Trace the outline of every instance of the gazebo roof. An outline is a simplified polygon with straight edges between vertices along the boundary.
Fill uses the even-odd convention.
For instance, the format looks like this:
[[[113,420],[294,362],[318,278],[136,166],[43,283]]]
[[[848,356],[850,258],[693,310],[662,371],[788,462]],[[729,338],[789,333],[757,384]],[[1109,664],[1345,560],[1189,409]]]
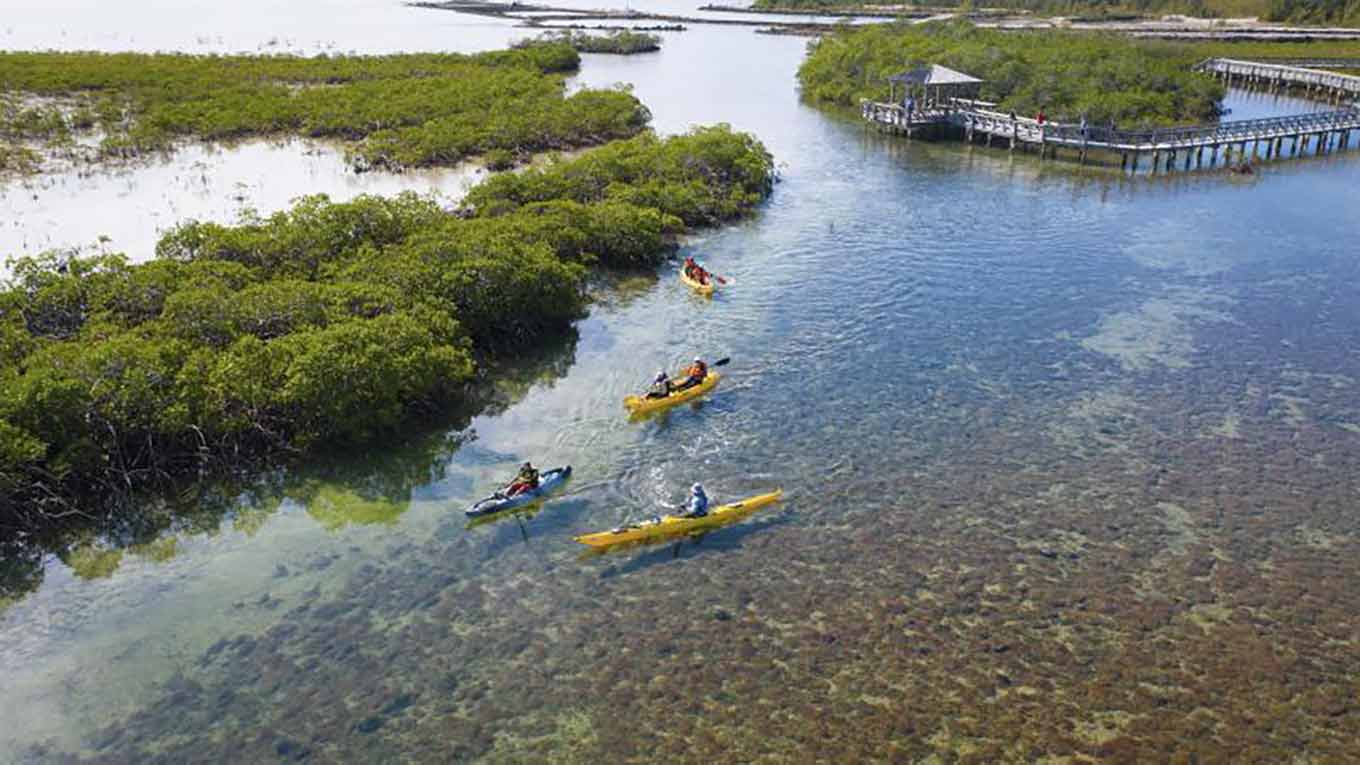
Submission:
[[[960,72],[941,66],[932,64],[927,66],[923,66],[888,77],[889,82],[913,85],[964,85],[981,83],[981,80]]]

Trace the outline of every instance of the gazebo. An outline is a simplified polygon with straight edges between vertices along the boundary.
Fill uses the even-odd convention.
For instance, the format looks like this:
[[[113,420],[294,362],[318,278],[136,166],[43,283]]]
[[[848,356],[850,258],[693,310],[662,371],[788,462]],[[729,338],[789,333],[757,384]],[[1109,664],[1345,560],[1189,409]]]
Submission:
[[[904,104],[908,97],[918,92],[923,96],[917,100],[917,109],[924,110],[945,106],[952,98],[976,98],[983,81],[966,74],[935,64],[918,67],[889,77],[891,103],[899,103],[896,93],[896,86],[903,85],[903,93],[899,102]]]

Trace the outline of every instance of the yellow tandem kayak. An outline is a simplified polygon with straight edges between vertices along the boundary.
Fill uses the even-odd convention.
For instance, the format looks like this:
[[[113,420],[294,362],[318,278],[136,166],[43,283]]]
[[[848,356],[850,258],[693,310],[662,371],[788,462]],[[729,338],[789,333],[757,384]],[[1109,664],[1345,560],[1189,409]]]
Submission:
[[[614,529],[575,537],[574,541],[595,548],[603,548],[625,543],[650,541],[689,535],[714,529],[744,519],[762,508],[779,501],[783,495],[782,488],[772,492],[751,497],[741,501],[714,507],[703,517],[691,518],[669,515]]]
[[[624,401],[625,408],[632,414],[639,414],[656,411],[698,398],[713,389],[717,384],[721,376],[710,369],[704,380],[697,385],[680,391],[674,392],[665,398],[647,398],[635,395],[627,396]]]
[[[710,280],[708,284],[705,284],[693,279],[686,274],[683,265],[680,269],[680,278],[682,282],[701,295],[711,297],[715,289],[714,278],[710,273]]]

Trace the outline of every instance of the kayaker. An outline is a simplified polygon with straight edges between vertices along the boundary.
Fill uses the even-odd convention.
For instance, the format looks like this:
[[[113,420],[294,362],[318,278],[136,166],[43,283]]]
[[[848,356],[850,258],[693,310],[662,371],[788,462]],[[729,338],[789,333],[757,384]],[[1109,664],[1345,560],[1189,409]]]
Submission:
[[[667,373],[663,370],[658,371],[648,392],[645,397],[649,399],[663,399],[668,397],[672,391],[672,384]]]
[[[684,269],[687,276],[703,285],[709,284],[709,275],[707,271],[696,262],[692,256],[687,256],[684,263]]]
[[[690,494],[687,505],[687,512],[679,517],[698,518],[706,516],[708,512],[709,501],[701,484],[695,483],[691,488]]]
[[[691,365],[684,371],[685,379],[675,389],[682,390],[701,384],[706,378],[708,373],[708,368],[705,362],[699,357],[695,357]]]
[[[527,460],[521,467],[516,477],[509,485],[504,492],[506,497],[514,497],[518,495],[538,488],[540,476],[538,470]]]

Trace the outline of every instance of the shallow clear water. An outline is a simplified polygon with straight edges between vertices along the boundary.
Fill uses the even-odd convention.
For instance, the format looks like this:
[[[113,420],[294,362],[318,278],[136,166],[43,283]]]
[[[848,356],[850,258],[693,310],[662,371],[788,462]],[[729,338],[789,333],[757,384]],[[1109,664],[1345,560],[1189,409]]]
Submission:
[[[486,174],[474,164],[450,169],[417,169],[400,174],[352,172],[344,157],[343,146],[302,140],[259,141],[228,146],[193,144],[161,157],[119,167],[85,166],[0,184],[0,256],[34,255],[50,249],[89,248],[104,238],[103,248],[127,254],[134,262],[153,258],[155,244],[167,230],[187,219],[233,221],[246,209],[265,215],[288,207],[300,195],[326,194],[338,202],[362,194],[395,194],[403,191],[436,194],[452,203]]]
[[[1357,596],[1360,427],[1359,161],[1345,155],[1273,164],[1246,181],[1211,173],[1136,179],[982,149],[894,140],[799,103],[792,81],[804,41],[716,30],[676,36],[660,54],[632,59],[587,57],[582,84],[632,83],[665,132],[720,120],[758,133],[779,160],[783,181],[757,217],[692,240],[687,249],[736,282],[708,302],[687,293],[671,271],[599,285],[600,301],[575,334],[509,375],[491,412],[438,432],[226,493],[226,520],[209,511],[164,534],[115,530],[138,544],[119,554],[91,544],[28,568],[29,593],[0,613],[0,658],[7,709],[0,754],[42,761],[66,753],[106,762],[211,760],[624,761],[1033,761],[1072,753],[1160,762],[1199,746],[1235,761],[1354,760]],[[720,501],[784,486],[786,502],[695,544],[583,559],[570,536],[657,512],[697,479]],[[535,516],[467,528],[461,510],[524,459],[576,466],[570,489]],[[642,423],[628,423],[619,404],[659,367],[673,368],[695,353],[733,359],[707,401]]]
[[[529,30],[517,29],[493,19],[408,7],[389,0],[311,0],[303,3],[251,0],[223,3],[206,0],[142,0],[132,5],[86,0],[55,0],[49,1],[7,0],[0,22],[0,49],[21,50],[182,51],[201,53],[384,53],[414,50],[464,52],[504,46],[529,34]]]

